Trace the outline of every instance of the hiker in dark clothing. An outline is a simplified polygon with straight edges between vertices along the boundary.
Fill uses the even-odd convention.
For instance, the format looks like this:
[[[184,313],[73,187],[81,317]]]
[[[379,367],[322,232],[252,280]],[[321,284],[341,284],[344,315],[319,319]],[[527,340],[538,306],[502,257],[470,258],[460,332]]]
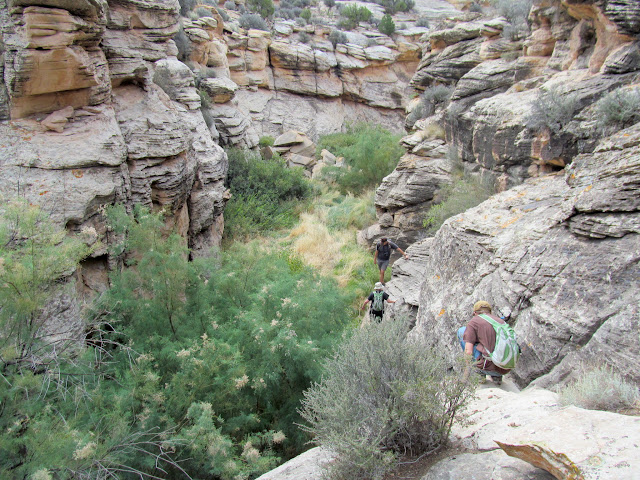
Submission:
[[[473,311],[473,316],[466,327],[462,327],[458,330],[457,335],[468,363],[464,376],[465,379],[468,378],[471,368],[471,364],[475,367],[475,371],[483,376],[490,375],[493,382],[497,385],[502,384],[502,376],[510,371],[497,366],[488,358],[489,352],[493,352],[496,342],[496,333],[492,325],[481,317],[482,314],[487,315],[500,324],[505,324],[504,320],[492,314],[492,307],[487,301],[479,301],[474,304]]]
[[[390,257],[393,250],[397,249],[404,257],[406,259],[408,258],[407,254],[394,243],[389,241],[386,237],[383,237],[377,245],[374,257],[374,261],[378,266],[380,273],[380,283],[384,284],[384,277],[386,269],[389,263]]]
[[[377,282],[374,287],[374,292],[371,293],[365,301],[360,310],[364,310],[369,302],[371,302],[370,315],[372,319],[378,322],[381,322],[384,314],[384,302],[391,303],[395,303],[395,300],[389,300],[389,296],[388,293],[384,292],[384,287],[381,282]]]

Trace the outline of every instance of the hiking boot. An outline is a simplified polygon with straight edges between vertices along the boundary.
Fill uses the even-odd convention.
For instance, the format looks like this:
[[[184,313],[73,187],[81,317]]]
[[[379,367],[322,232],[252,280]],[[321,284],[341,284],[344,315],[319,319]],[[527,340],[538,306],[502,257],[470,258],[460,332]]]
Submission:
[[[494,384],[499,386],[500,385],[502,384],[502,376],[493,376],[491,377]]]

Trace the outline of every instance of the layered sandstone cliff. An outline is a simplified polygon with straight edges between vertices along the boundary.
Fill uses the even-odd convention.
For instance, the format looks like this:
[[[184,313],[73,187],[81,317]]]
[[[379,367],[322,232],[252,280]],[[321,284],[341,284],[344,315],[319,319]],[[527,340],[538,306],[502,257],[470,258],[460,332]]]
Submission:
[[[75,230],[92,227],[103,241],[106,228],[103,207],[118,202],[130,208],[135,204],[168,212],[168,226],[185,237],[196,256],[219,244],[223,227],[223,210],[227,196],[224,185],[227,168],[226,154],[215,141],[216,132],[205,125],[191,71],[175,58],[177,50],[172,39],[179,27],[179,5],[177,0],[1,0],[0,5],[3,49],[0,64],[4,80],[0,89],[4,107],[0,114],[0,194],[3,198],[22,197],[43,207],[59,225]],[[83,263],[80,286],[90,290],[104,288],[110,261],[106,246]]]
[[[389,292],[399,299],[395,313],[407,315],[417,323],[413,333],[447,353],[452,360],[460,354],[454,332],[469,319],[471,305],[481,298],[489,301],[514,324],[523,350],[521,362],[511,374],[521,386],[534,382],[546,386],[562,384],[593,364],[604,362],[630,379],[639,382],[638,279],[640,275],[639,124],[614,133],[597,127],[595,101],[621,85],[638,86],[640,67],[637,56],[640,12],[636,2],[536,2],[529,16],[536,28],[523,42],[523,55],[516,59],[481,59],[489,44],[504,40],[480,35],[489,28],[465,24],[430,36],[431,41],[413,84],[428,87],[436,78],[454,82],[453,96],[447,110],[439,115],[447,131],[446,140],[429,138],[428,120],[417,123],[419,130],[404,140],[410,150],[393,174],[386,178],[376,195],[380,224],[365,232],[367,241],[385,233],[397,234],[408,243],[425,234],[419,221],[453,168],[451,155],[442,151],[447,147],[455,152],[466,172],[493,180],[500,193],[478,206],[448,220],[433,238],[425,238],[407,248],[411,260],[396,262]],[[576,106],[572,116],[558,128],[531,129],[526,124],[542,91],[573,97]]]
[[[498,191],[520,184],[526,179],[560,170],[570,163],[576,155],[591,152],[604,132],[595,128],[598,119],[594,106],[599,99],[616,88],[639,83],[638,2],[565,2],[536,0],[529,15],[532,31],[528,34],[505,33],[514,29],[506,19],[488,17],[460,23],[425,35],[422,58],[411,83],[416,88],[427,92],[443,84],[452,90],[446,109],[436,109],[433,116],[416,121],[412,133],[405,140],[408,153],[391,176],[384,180],[376,195],[379,223],[362,236],[367,243],[383,234],[397,238],[408,244],[424,236],[422,222],[429,207],[438,200],[439,187],[451,181],[450,171],[456,166],[494,185]],[[531,116],[544,94],[573,106],[568,120],[551,128],[532,128]],[[415,111],[421,104],[416,100],[408,106]],[[444,134],[433,125],[444,126]]]

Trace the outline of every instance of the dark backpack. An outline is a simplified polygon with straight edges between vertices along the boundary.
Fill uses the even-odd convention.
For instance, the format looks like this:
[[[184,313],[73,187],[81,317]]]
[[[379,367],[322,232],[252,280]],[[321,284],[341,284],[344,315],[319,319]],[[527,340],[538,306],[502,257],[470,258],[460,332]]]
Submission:
[[[386,260],[390,258],[391,254],[391,246],[388,242],[386,246],[380,242],[377,246],[377,249],[379,253],[379,258],[382,260]]]

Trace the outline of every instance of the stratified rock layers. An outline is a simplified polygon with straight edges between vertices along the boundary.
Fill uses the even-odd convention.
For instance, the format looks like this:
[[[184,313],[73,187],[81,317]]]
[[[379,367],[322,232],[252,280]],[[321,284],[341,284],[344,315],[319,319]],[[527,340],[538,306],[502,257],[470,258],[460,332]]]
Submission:
[[[470,318],[472,304],[481,299],[486,300],[513,321],[522,349],[522,359],[512,374],[520,384],[536,383],[543,386],[561,383],[584,366],[606,362],[628,378],[640,382],[639,311],[640,291],[637,287],[640,276],[640,152],[640,124],[601,142],[594,153],[578,156],[564,176],[554,175],[532,179],[519,186],[497,195],[475,208],[449,219],[432,240],[428,238],[429,252],[421,256],[424,275],[418,302],[419,308],[415,333],[448,352],[452,360],[461,353],[454,332]]]
[[[0,2],[2,28],[4,87],[7,108],[1,112],[0,129],[0,194],[5,198],[20,196],[43,206],[57,223],[72,230],[93,227],[101,236],[105,231],[104,206],[118,202],[130,208],[135,204],[169,212],[168,225],[187,239],[195,255],[205,254],[220,241],[223,225],[223,210],[227,197],[224,186],[227,164],[225,152],[212,140],[215,136],[205,123],[191,70],[174,58],[177,51],[172,38],[179,28],[179,4],[177,0],[80,0],[76,1],[54,0],[43,2],[16,0],[10,3]],[[101,249],[87,262],[82,274],[92,275],[87,270],[103,271],[108,263],[106,249]],[[83,283],[88,286],[97,284],[87,277]]]

